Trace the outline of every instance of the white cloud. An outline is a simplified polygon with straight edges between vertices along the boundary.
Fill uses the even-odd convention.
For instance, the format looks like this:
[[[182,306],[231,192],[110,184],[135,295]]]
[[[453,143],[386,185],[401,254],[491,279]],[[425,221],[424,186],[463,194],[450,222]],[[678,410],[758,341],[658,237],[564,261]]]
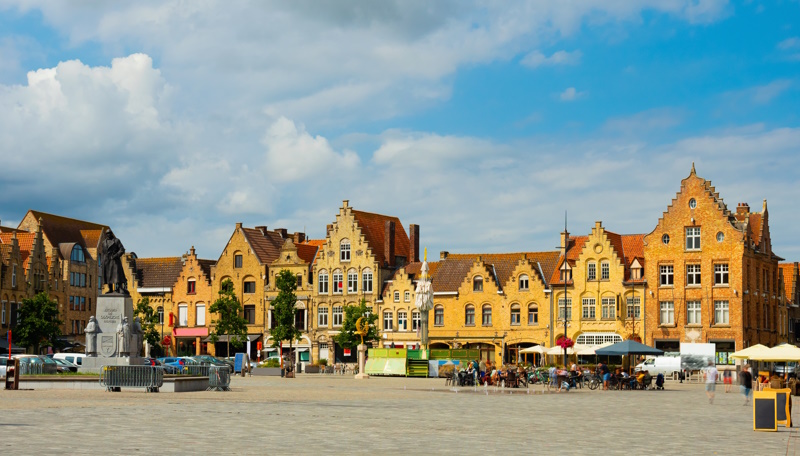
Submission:
[[[791,80],[777,80],[765,85],[753,88],[752,99],[756,104],[767,104],[777,97],[782,93],[792,87],[793,83]]]
[[[569,87],[559,94],[560,101],[573,101],[584,96],[587,93],[578,91],[573,87]]]
[[[653,109],[626,116],[609,118],[605,123],[603,127],[605,130],[630,135],[639,135],[646,133],[667,130],[680,124],[684,118],[684,114],[679,110],[667,108],[661,108],[657,109]]]
[[[530,53],[521,59],[520,63],[525,66],[532,68],[543,66],[570,65],[579,65],[582,54],[580,50],[577,50],[570,52],[562,50],[554,53],[549,57],[537,50]]]
[[[800,61],[800,37],[790,37],[778,43],[777,48],[785,53],[784,57],[789,60],[794,61]]]

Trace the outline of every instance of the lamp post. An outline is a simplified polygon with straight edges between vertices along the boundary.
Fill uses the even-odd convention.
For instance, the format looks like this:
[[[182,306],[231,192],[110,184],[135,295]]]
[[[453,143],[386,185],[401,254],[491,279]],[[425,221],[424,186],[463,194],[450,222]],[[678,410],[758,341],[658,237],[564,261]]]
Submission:
[[[564,333],[563,338],[566,339],[567,337],[567,296],[568,288],[567,290],[568,266],[567,255],[569,239],[568,240],[567,221],[567,213],[565,211],[564,248],[564,318]],[[566,343],[564,343],[564,362],[565,370],[568,363],[568,356]]]

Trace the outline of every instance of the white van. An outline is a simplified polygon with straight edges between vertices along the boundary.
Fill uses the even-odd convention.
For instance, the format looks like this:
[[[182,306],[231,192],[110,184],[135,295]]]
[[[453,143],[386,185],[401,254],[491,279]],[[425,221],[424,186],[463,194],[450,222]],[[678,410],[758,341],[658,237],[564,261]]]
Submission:
[[[57,353],[53,355],[53,359],[58,359],[65,360],[74,364],[78,366],[82,366],[82,359],[86,357],[86,354],[82,353]]]
[[[665,376],[670,376],[675,372],[679,372],[681,369],[681,357],[673,357],[661,356],[658,357],[647,359],[642,363],[638,364],[635,368],[636,372],[647,370],[654,377],[660,373]]]

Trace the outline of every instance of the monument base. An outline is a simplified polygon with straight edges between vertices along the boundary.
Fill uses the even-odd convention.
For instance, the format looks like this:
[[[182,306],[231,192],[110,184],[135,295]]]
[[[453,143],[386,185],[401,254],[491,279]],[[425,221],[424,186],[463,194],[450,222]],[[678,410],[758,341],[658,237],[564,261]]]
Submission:
[[[79,367],[78,371],[82,373],[100,373],[103,366],[119,366],[144,365],[144,359],[140,357],[87,357],[82,358],[82,362]]]
[[[355,379],[367,379],[370,377],[365,372],[365,368],[366,356],[367,348],[365,344],[361,344],[357,346],[358,352],[358,357],[359,373],[355,375]]]
[[[364,373],[360,373],[355,375],[355,379],[369,379],[370,377],[368,374]]]

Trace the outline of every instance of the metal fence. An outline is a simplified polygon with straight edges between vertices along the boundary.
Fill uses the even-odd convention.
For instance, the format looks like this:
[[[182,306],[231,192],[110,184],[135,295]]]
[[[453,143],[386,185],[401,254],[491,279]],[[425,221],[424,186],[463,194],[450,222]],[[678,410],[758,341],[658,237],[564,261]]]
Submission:
[[[40,363],[21,362],[19,366],[20,368],[20,375],[44,375],[44,364]]]
[[[183,365],[180,373],[181,375],[196,376],[202,376],[206,377],[209,376],[209,371],[212,366],[207,364],[194,364],[190,365]]]
[[[158,392],[159,388],[163,385],[164,369],[157,366],[135,366],[103,366],[100,378],[100,384],[105,387],[108,391],[120,391],[121,387],[138,388],[145,388],[149,392]]]
[[[209,372],[208,376],[209,380],[209,386],[207,390],[212,391],[230,391],[230,383],[231,377],[230,372],[230,368],[226,366],[209,366]]]

